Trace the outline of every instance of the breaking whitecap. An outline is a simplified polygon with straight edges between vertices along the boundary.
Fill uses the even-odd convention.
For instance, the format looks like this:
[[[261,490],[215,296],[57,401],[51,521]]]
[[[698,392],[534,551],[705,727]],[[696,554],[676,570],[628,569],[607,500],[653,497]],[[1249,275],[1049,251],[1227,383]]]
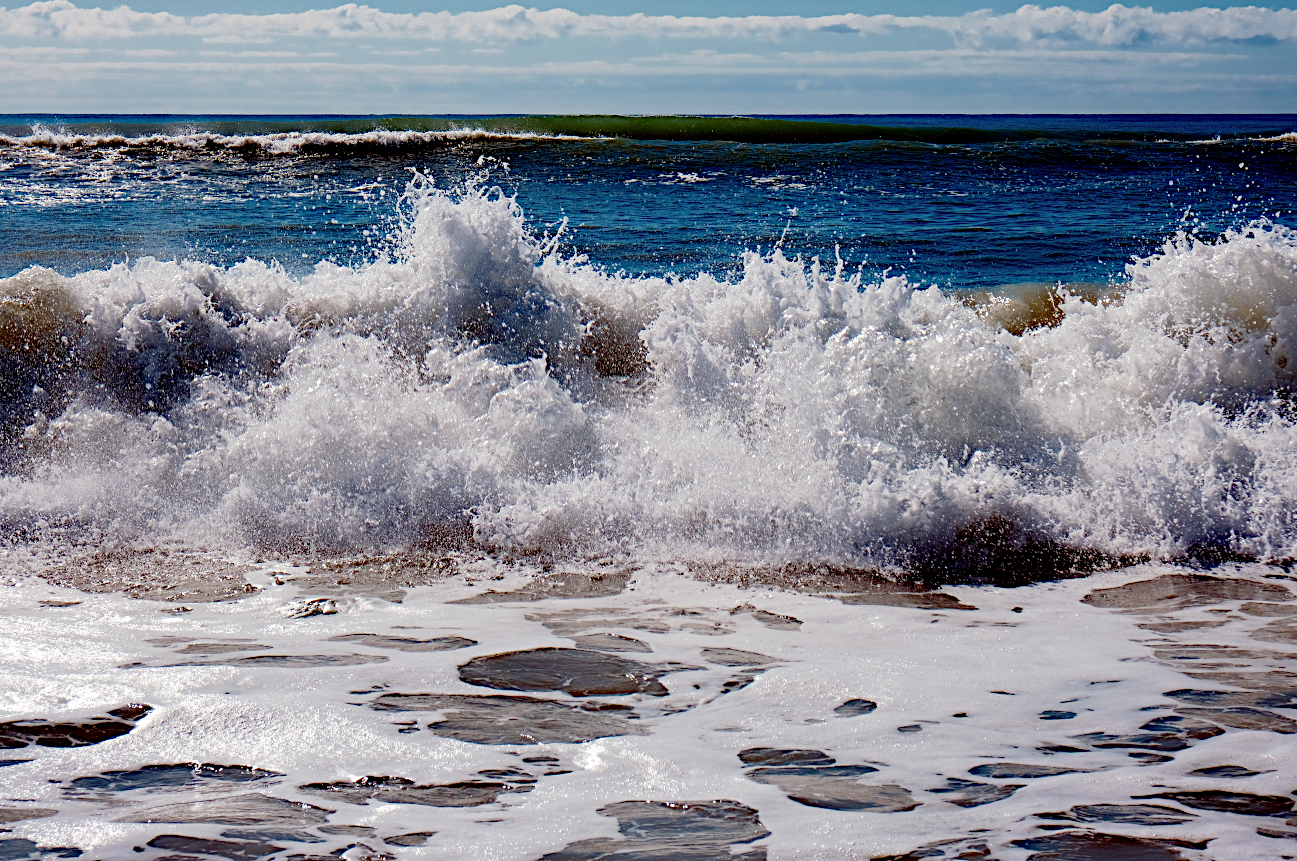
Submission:
[[[1128,284],[1029,297],[1039,309],[1004,327],[1003,296],[975,302],[893,276],[748,250],[733,277],[629,278],[560,252],[558,238],[536,235],[516,201],[480,180],[453,194],[416,175],[386,256],[351,268],[324,261],[302,278],[253,259],[227,268],[147,259],[68,277],[34,267],[1,282],[4,404],[0,519],[7,534],[25,542],[220,545],[234,551],[334,554],[464,547],[557,560],[609,553],[777,565],[822,562],[978,579],[1012,556],[1037,577],[1142,557],[1237,554],[1273,561],[1297,556],[1297,437],[1290,396],[1297,329],[1297,233],[1263,221],[1209,243],[1184,234],[1127,268]]]

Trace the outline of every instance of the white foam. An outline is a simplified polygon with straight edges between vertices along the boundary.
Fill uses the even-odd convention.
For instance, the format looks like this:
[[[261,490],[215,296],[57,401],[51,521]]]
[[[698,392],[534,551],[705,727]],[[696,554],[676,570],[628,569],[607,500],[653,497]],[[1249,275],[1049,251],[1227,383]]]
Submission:
[[[361,267],[323,263],[301,278],[253,260],[226,269],[148,259],[67,278],[35,268],[0,283],[5,296],[45,296],[51,311],[28,326],[66,333],[96,369],[65,379],[69,399],[32,397],[23,468],[0,480],[0,518],[16,534],[222,541],[226,547],[356,550],[471,538],[489,549],[563,556],[612,551],[890,564],[947,544],[960,527],[1002,517],[1038,537],[1105,552],[1174,555],[1205,541],[1270,558],[1296,555],[1297,438],[1285,395],[1297,370],[1297,233],[1264,221],[1210,243],[1183,235],[1131,267],[1124,301],[1095,305],[1068,298],[1063,323],[1015,336],[990,325],[955,297],[893,276],[870,276],[770,253],[745,252],[734,277],[628,278],[561,254],[529,231],[517,202],[479,183],[449,194],[420,176],[410,187],[390,255]]]
[[[3,719],[68,718],[139,701],[155,708],[131,733],[87,748],[18,748],[9,754],[34,761],[0,768],[0,789],[18,805],[58,809],[60,815],[11,823],[14,834],[51,846],[77,846],[100,857],[124,857],[159,833],[218,838],[230,826],[200,823],[139,825],[116,822],[165,805],[257,792],[336,810],[330,824],[373,826],[381,837],[416,831],[439,832],[424,850],[392,849],[401,858],[480,856],[530,861],[575,841],[617,834],[614,822],[594,811],[618,800],[730,799],[758,810],[772,858],[859,858],[906,852],[937,840],[967,837],[975,827],[1007,858],[1013,839],[1037,837],[1044,816],[1082,804],[1122,804],[1170,788],[1288,794],[1295,774],[1286,736],[1240,730],[1201,741],[1168,761],[1150,763],[1076,740],[1084,732],[1131,734],[1151,718],[1169,716],[1177,704],[1160,693],[1197,685],[1179,671],[1202,668],[1153,658],[1151,650],[1175,641],[1148,641],[1137,617],[1079,603],[1086,592],[1181,570],[1152,565],[1018,590],[956,587],[948,591],[978,610],[931,612],[905,607],[853,606],[810,595],[708,585],[649,567],[636,573],[632,591],[597,599],[478,605],[444,603],[482,590],[458,578],[411,590],[401,605],[377,601],[355,613],[285,620],[278,610],[297,594],[290,582],[233,603],[198,605],[182,616],[159,613],[158,603],[99,594],[74,607],[41,608],[51,588],[34,578],[0,593],[6,620],[0,646],[9,684],[0,713]],[[518,649],[571,646],[572,640],[542,626],[539,614],[552,613],[639,638],[654,650],[636,657],[653,664],[679,662],[664,678],[668,697],[599,697],[638,710],[644,735],[602,738],[579,744],[493,745],[463,742],[428,730],[438,713],[377,711],[364,707],[374,693],[506,694],[462,683],[458,667],[472,658]],[[748,777],[737,753],[755,747],[822,750],[842,765],[870,764],[879,770],[860,782],[903,786],[920,804],[907,813],[815,809]],[[480,769],[521,767],[540,777],[530,793],[507,793],[489,807],[455,808],[374,802],[364,806],[298,791],[303,784],[390,774],[421,784],[473,780]],[[248,765],[282,775],[263,782],[87,793],[70,780],[161,763]],[[1102,831],[1155,838],[1214,839],[1210,858],[1265,857],[1255,818],[1197,809],[1193,821],[1178,827],[1102,823]],[[984,806],[963,809],[931,791],[994,761],[1059,766],[1079,772],[1023,781],[1014,795]],[[408,637],[471,636],[478,644],[456,651],[410,653],[330,640],[362,630]],[[245,654],[326,655],[359,651],[389,660],[356,666],[228,666],[218,662]],[[748,684],[721,696],[721,684],[747,671],[708,662],[705,648],[754,650],[777,660]],[[1246,634],[1258,621],[1231,614],[1229,626],[1211,630],[1211,641],[1242,650],[1259,648]],[[263,646],[215,656],[213,666],[175,666],[196,659],[177,650],[197,641]],[[1228,763],[1268,771],[1242,783],[1190,776],[1189,769]],[[773,629],[729,608],[746,603],[802,620],[797,630]],[[872,713],[844,718],[833,709],[861,696],[878,704]],[[1221,621],[1218,607],[1184,610],[1180,618]],[[1046,744],[1092,748],[1057,757],[1035,749]],[[1231,572],[1231,576],[1266,584],[1266,569]],[[1044,710],[1068,710],[1072,720],[1042,721]],[[524,758],[552,755],[559,774]],[[356,840],[335,835],[325,852]],[[564,694],[531,693],[569,704]]]
[[[270,155],[291,155],[307,149],[331,148],[394,147],[474,140],[587,140],[581,136],[523,132],[494,131],[477,128],[454,128],[432,131],[374,129],[366,132],[340,132],[296,131],[255,134],[226,134],[204,131],[127,135],[116,133],[74,132],[35,124],[27,135],[0,135],[0,147],[24,147],[59,150],[70,149],[111,149],[140,147],[181,150],[258,150]]]

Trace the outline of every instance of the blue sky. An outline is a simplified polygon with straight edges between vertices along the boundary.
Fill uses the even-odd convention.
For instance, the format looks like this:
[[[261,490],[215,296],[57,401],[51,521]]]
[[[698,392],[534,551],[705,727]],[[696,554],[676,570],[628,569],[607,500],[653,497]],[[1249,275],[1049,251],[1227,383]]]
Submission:
[[[1172,1],[1129,7],[1078,1],[1065,6],[997,6],[941,0],[927,3],[735,0],[708,3],[575,0],[552,5],[374,0],[368,5],[290,0],[131,0],[127,6],[97,5],[86,0],[42,0],[0,10],[0,113],[38,112],[311,113],[410,114],[473,113],[922,113],[1297,112],[1297,13],[1281,6],[1215,7]]]

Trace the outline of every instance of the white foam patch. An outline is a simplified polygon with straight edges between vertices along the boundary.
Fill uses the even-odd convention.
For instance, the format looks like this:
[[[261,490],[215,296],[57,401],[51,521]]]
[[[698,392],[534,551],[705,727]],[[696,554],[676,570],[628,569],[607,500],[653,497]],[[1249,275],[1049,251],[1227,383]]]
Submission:
[[[594,812],[618,801],[730,799],[758,810],[771,858],[873,857],[904,852],[984,827],[997,855],[1014,858],[1010,840],[1040,836],[1041,815],[1078,805],[1164,803],[1135,797],[1172,789],[1215,789],[1288,796],[1296,777],[1286,735],[1235,730],[1195,742],[1169,761],[1149,763],[1075,740],[1084,732],[1127,733],[1181,705],[1161,692],[1213,685],[1179,673],[1199,667],[1151,657],[1154,649],[1176,643],[1134,626],[1150,617],[1111,612],[1078,602],[1088,591],[1184,570],[1152,565],[1020,590],[956,587],[946,590],[978,610],[926,611],[902,607],[846,605],[817,596],[701,584],[664,569],[642,571],[630,592],[601,598],[516,604],[446,605],[469,590],[462,581],[414,589],[403,604],[376,603],[355,615],[283,620],[274,610],[295,587],[269,586],[279,599],[257,595],[233,604],[200,606],[180,617],[161,614],[157,603],[101,595],[85,608],[41,608],[50,588],[38,580],[23,581],[0,594],[7,625],[0,634],[6,678],[22,678],[43,665],[47,687],[4,703],[2,718],[66,718],[135,701],[155,706],[130,734],[85,748],[28,747],[5,752],[34,762],[0,768],[0,791],[16,805],[59,809],[57,817],[11,822],[12,836],[115,856],[162,833],[216,838],[231,825],[113,823],[149,808],[255,792],[335,810],[329,824],[374,826],[378,837],[437,830],[425,849],[393,850],[399,857],[462,858],[467,847],[490,846],[486,857],[530,861],[578,840],[617,836],[615,822]],[[609,630],[641,639],[654,649],[636,659],[698,666],[665,675],[669,697],[595,697],[639,709],[645,735],[597,739],[581,744],[481,745],[438,736],[426,727],[438,713],[374,711],[364,704],[381,693],[506,694],[460,682],[457,667],[472,658],[517,649],[572,645],[536,621],[542,613],[565,613],[577,628]],[[776,786],[754,782],[737,754],[752,747],[820,750],[842,765],[873,765],[858,783],[903,786],[920,805],[899,813],[828,810],[797,803]],[[374,802],[364,806],[298,791],[307,782],[351,781],[369,774],[406,777],[420,784],[480,780],[479,770],[514,767],[537,776],[535,788],[481,807],[441,808]],[[383,653],[391,662],[347,667],[167,667],[184,643],[149,643],[179,632],[203,643],[253,636],[275,654]],[[86,795],[68,781],[109,771],[185,762],[245,765],[282,772],[280,779]],[[1100,831],[1144,837],[1215,841],[1204,858],[1261,857],[1272,842],[1254,831],[1280,822],[1198,809],[1190,822],[1175,827],[1100,823]],[[1257,650],[1274,648],[1245,636],[1268,618],[1243,618],[1236,602],[1181,611],[1177,618],[1229,622],[1229,627],[1185,633],[1182,640]],[[455,651],[416,654],[328,640],[358,630],[421,637],[463,635],[480,645]],[[717,697],[717,682],[744,670],[710,665],[702,650],[717,647],[755,651],[780,660],[741,689]],[[991,805],[959,808],[940,792],[947,778],[1023,787]],[[996,762],[1062,766],[1078,773],[1024,779],[978,778],[969,769]],[[772,629],[731,609],[744,603],[800,619],[800,629]],[[1226,764],[1273,771],[1240,781],[1190,776],[1190,769]],[[833,713],[838,704],[861,697],[877,702],[877,710],[851,718]],[[1253,583],[1274,584],[1271,568],[1219,572]],[[152,669],[119,669],[99,654],[113,645],[123,662],[145,660]],[[1037,747],[1064,743],[1090,749],[1052,756]],[[1073,719],[1041,720],[1045,710],[1070,710]],[[325,852],[355,842],[353,837],[330,837]],[[652,631],[633,625],[648,616],[666,625]],[[527,695],[571,703],[565,694],[534,692]],[[525,763],[534,756],[554,756],[555,766]],[[711,692],[703,703],[691,686],[701,683]]]

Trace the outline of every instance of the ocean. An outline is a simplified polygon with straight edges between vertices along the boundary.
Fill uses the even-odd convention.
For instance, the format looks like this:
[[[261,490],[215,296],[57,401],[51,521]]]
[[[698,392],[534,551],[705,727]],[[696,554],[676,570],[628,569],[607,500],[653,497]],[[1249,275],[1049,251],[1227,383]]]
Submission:
[[[1297,407],[1297,115],[641,117],[47,116],[0,116],[0,707],[0,859],[655,859],[1263,860],[1297,857],[1297,665]]]

